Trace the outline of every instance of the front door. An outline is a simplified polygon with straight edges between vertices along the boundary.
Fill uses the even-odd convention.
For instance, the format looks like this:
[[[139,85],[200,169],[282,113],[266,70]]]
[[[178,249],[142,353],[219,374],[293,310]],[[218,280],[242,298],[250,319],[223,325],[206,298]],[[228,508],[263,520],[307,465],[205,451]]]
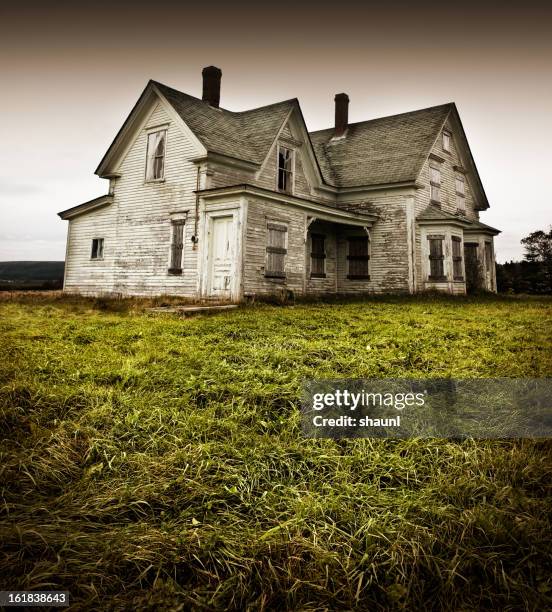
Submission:
[[[221,299],[230,299],[232,296],[232,286],[235,273],[235,245],[236,241],[234,217],[232,214],[227,216],[221,216],[211,217],[210,224],[209,240],[208,263],[208,295],[211,297],[217,297]]]

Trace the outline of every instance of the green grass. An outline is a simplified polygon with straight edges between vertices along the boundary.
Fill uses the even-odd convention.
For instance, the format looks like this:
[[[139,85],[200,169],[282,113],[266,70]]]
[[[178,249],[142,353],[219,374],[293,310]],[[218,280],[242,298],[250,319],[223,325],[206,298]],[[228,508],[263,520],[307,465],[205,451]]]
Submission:
[[[78,609],[173,610],[273,609],[466,610],[543,610],[552,607],[551,528],[552,447],[550,441],[344,440],[305,440],[299,430],[298,399],[304,377],[539,377],[552,375],[552,300],[506,299],[386,298],[343,303],[259,306],[185,319],[147,315],[138,301],[108,302],[45,295],[0,301],[0,430],[1,434],[0,589],[68,589]]]

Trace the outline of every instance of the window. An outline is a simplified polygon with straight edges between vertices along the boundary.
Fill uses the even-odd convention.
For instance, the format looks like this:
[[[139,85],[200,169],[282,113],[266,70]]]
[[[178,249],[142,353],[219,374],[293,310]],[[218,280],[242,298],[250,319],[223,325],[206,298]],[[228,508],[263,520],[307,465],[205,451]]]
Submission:
[[[461,281],[463,280],[462,249],[462,241],[460,237],[456,236],[452,236],[452,248],[453,270],[453,279]]]
[[[350,237],[348,240],[348,254],[347,258],[348,262],[348,279],[365,279],[369,280],[369,241],[367,236],[360,236],[358,237]]]
[[[492,248],[492,246],[490,242],[485,242],[485,253],[486,269],[487,273],[491,273],[493,265]]]
[[[102,238],[93,238],[92,241],[91,255],[91,259],[103,259],[104,239]]]
[[[278,148],[278,190],[290,193],[292,192],[293,182],[293,150],[280,146]]]
[[[265,276],[275,278],[286,278],[285,267],[285,257],[287,253],[287,226],[274,223],[267,223],[267,234],[266,263]]]
[[[444,151],[450,152],[451,138],[451,134],[449,131],[445,130],[442,133],[442,147]]]
[[[148,133],[147,148],[146,177],[146,181],[152,181],[164,179],[164,164],[166,140],[166,130]]]
[[[171,223],[171,229],[172,233],[171,240],[170,266],[168,272],[171,274],[182,274],[182,261],[183,245],[184,227],[185,223],[184,220],[173,220]]]
[[[430,181],[431,193],[430,197],[432,202],[435,203],[440,204],[440,196],[441,176],[440,165],[436,162],[432,162],[430,165]]]
[[[325,261],[326,257],[325,250],[325,236],[318,234],[311,234],[311,277],[318,278],[323,278],[326,276],[325,271]]]
[[[444,267],[444,259],[443,246],[444,236],[428,236],[429,248],[429,255],[430,269],[429,278],[432,280],[445,280]]]
[[[465,210],[465,179],[463,175],[457,174],[455,179],[456,189],[456,205],[458,209]]]

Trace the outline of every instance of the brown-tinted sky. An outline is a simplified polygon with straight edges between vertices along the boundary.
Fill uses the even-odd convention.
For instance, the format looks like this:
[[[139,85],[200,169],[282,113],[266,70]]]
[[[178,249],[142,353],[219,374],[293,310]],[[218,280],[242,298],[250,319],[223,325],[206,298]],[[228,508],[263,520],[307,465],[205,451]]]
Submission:
[[[521,256],[520,238],[531,231],[547,227],[552,221],[548,180],[551,173],[552,45],[552,5],[528,1],[515,6],[502,2],[421,2],[357,3],[346,0],[323,2],[176,2],[153,0],[149,2],[19,2],[0,8],[0,69],[2,77],[0,104],[3,127],[0,167],[0,259],[63,259],[66,227],[55,213],[106,192],[106,184],[92,172],[150,77],[194,95],[200,95],[202,67],[213,63],[223,69],[221,105],[234,111],[297,96],[310,130],[331,126],[333,119],[333,94],[343,90],[351,96],[350,121],[359,121],[451,101],[456,101],[492,207],[481,219],[504,230],[496,241],[499,261]]]

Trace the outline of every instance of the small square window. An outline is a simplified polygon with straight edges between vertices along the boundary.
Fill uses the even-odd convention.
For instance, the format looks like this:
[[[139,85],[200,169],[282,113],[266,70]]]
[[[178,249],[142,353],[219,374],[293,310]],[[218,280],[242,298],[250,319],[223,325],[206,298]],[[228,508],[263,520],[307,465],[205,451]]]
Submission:
[[[450,152],[451,148],[451,136],[452,136],[450,132],[446,130],[445,129],[442,133],[442,147],[444,151]]]
[[[91,259],[103,259],[104,239],[102,238],[93,238],[92,241],[91,255]]]

